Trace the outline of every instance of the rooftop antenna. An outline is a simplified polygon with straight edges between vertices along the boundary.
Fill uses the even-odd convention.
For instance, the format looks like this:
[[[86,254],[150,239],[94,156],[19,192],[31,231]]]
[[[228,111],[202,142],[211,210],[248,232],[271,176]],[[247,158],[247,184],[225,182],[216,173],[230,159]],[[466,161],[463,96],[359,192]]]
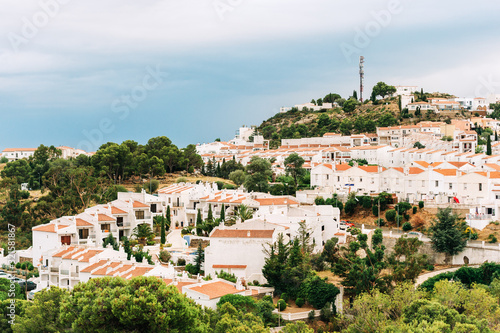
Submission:
[[[364,56],[360,56],[359,68],[360,82],[360,102],[363,102],[363,97],[364,79]]]

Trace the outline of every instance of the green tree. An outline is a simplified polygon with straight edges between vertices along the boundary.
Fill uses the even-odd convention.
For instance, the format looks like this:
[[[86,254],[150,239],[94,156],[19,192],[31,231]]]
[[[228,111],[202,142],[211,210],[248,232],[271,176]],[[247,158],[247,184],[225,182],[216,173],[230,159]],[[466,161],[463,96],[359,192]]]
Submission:
[[[220,219],[223,223],[225,220],[225,206],[223,203],[221,208],[220,215]]]
[[[250,162],[246,167],[246,171],[248,174],[244,183],[245,188],[249,191],[267,192],[268,188],[268,184],[269,180],[272,175],[271,164],[268,160],[255,156],[253,156],[250,161]]]
[[[70,325],[64,325],[60,320],[60,312],[61,304],[66,301],[69,295],[68,291],[64,289],[53,286],[51,287],[37,292],[33,301],[34,302],[29,302],[20,316],[16,316],[15,325],[12,326],[13,331],[17,333],[27,332],[60,332],[67,331]]]
[[[451,208],[450,207],[443,209],[438,209],[437,218],[429,229],[431,236],[432,246],[437,252],[444,253],[449,256],[455,255],[461,252],[465,248],[467,241],[467,235],[465,232],[466,226],[465,222],[461,221],[456,214],[453,214]]]
[[[7,224],[26,230],[30,228],[32,223],[31,216],[28,210],[30,206],[30,202],[25,200],[29,197],[29,192],[25,191],[20,191],[18,183],[13,183],[10,187],[7,201],[0,211],[0,215],[5,228],[7,228]]]
[[[396,92],[396,88],[393,86],[387,85],[387,84],[383,82],[379,82],[373,87],[372,91],[372,95],[373,94],[376,96],[381,96],[379,97],[384,98],[387,96],[395,93]]]
[[[193,169],[198,169],[203,165],[203,161],[201,157],[196,151],[196,146],[193,144],[189,144],[187,147],[182,150],[183,152],[184,160],[186,164],[186,170],[190,170],[189,169],[191,166],[195,168]]]
[[[161,229],[160,234],[160,240],[161,244],[165,244],[166,242],[165,225],[165,221],[166,219],[162,217],[161,219],[161,223],[160,225]],[[169,212],[170,208],[170,206],[167,206],[167,212]]]
[[[344,112],[348,113],[352,113],[355,109],[358,104],[358,101],[352,98],[348,100],[343,104],[343,108]]]
[[[232,171],[229,175],[229,179],[235,183],[238,186],[242,185],[245,181],[247,177],[247,174],[242,170],[234,170],[236,171]]]
[[[487,136],[486,151],[486,155],[492,155],[491,138],[491,136],[489,135]]]
[[[296,153],[292,153],[286,158],[284,162],[285,166],[285,171],[292,176],[296,187],[297,185],[297,178],[302,176],[304,175],[306,171],[303,167],[303,165],[305,162],[303,158]]]
[[[168,286],[160,279],[156,277],[137,277],[128,281],[121,278],[105,277],[78,284],[72,290],[69,297],[62,302],[60,314],[61,321],[66,327],[70,327],[74,332],[207,332],[208,328],[203,319],[203,314],[200,307],[191,300],[180,294],[174,286]]]

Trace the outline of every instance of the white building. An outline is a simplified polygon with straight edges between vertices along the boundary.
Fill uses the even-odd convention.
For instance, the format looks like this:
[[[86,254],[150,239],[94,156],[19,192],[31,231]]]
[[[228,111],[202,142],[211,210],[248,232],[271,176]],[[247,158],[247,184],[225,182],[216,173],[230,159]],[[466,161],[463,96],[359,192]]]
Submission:
[[[14,161],[21,159],[27,159],[33,155],[37,148],[7,148],[2,151],[2,157],[6,157],[7,158],[9,162]]]

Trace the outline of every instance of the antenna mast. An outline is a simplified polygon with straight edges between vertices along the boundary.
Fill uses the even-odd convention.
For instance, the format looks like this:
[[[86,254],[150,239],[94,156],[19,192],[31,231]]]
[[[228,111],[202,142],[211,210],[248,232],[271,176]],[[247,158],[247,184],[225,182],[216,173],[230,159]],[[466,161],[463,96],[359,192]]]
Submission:
[[[364,80],[364,56],[360,56],[359,68],[360,82],[360,102],[363,102],[363,98]]]

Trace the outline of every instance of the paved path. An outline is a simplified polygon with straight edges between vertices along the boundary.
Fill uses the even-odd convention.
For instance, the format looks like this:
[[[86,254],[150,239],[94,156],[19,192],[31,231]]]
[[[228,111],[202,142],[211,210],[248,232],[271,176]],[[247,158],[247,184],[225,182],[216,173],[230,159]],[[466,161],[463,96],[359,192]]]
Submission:
[[[456,267],[440,270],[427,273],[420,275],[417,279],[415,283],[415,286],[418,286],[424,282],[428,279],[437,275],[442,274],[440,273],[452,272],[457,270],[465,266],[459,266],[461,267]],[[467,267],[478,267],[481,265],[470,265]]]
[[[181,234],[181,229],[174,229],[168,234],[166,239],[167,243],[172,244],[171,248],[176,249],[186,249],[187,247],[186,240],[184,240]]]

